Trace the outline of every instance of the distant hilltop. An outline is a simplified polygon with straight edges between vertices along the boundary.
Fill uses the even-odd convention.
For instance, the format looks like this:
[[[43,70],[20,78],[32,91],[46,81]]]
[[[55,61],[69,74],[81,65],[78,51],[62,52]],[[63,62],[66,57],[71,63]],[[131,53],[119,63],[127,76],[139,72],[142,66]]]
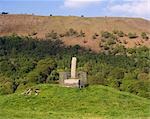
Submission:
[[[0,17],[0,35],[9,35],[14,33],[20,35],[35,37],[42,39],[49,37],[49,34],[57,34],[59,37],[66,45],[78,45],[89,48],[95,51],[97,51],[101,50],[100,44],[101,45],[104,39],[102,36],[102,32],[109,32],[110,34],[114,34],[114,36],[116,36],[118,41],[115,41],[122,44],[126,47],[133,47],[143,45],[150,46],[150,39],[149,41],[150,33],[150,21],[141,18],[137,18],[115,17],[88,17],[80,16],[82,17],[70,16],[45,16],[23,15],[19,15],[1,14]],[[146,39],[148,40],[143,39],[142,35],[140,35],[144,32],[148,38]],[[130,32],[130,35],[136,35],[135,39],[130,39],[129,34]],[[123,36],[118,35],[120,32],[124,34]],[[116,35],[115,33],[116,30]]]

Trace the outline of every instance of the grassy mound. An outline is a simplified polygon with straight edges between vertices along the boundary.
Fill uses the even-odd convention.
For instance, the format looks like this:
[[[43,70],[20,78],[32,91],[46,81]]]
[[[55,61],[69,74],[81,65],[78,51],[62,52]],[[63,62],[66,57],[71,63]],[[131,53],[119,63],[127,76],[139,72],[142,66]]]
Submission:
[[[139,118],[139,119],[143,118],[144,119],[150,117],[149,109],[150,103],[148,99],[143,98],[124,92],[120,92],[112,88],[101,86],[90,86],[85,89],[81,90],[74,88],[68,88],[62,87],[55,85],[38,85],[34,87],[36,87],[40,88],[41,92],[38,96],[33,95],[29,96],[26,96],[21,94],[21,90],[17,93],[5,96],[0,96],[0,118],[3,119],[56,119],[79,119],[77,118],[84,119],[100,119],[111,118],[118,119],[116,118],[122,119],[135,118],[135,119]]]

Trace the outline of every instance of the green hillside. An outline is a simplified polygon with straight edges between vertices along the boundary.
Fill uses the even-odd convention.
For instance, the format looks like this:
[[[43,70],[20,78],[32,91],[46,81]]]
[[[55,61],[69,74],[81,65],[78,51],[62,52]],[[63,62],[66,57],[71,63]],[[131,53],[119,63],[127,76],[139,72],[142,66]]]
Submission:
[[[99,85],[100,86],[90,86],[82,90],[81,90],[74,88],[67,88],[52,84],[42,84],[36,86],[32,88],[39,88],[41,92],[38,96],[33,95],[29,96],[25,95],[27,96],[21,94],[24,90],[25,89],[19,90],[13,94],[2,96],[1,94],[0,99],[0,118],[3,119],[73,119],[103,119],[107,118],[114,119],[139,119],[147,119],[150,115],[149,110],[150,102],[148,99],[136,96],[132,94],[115,90],[115,89]]]

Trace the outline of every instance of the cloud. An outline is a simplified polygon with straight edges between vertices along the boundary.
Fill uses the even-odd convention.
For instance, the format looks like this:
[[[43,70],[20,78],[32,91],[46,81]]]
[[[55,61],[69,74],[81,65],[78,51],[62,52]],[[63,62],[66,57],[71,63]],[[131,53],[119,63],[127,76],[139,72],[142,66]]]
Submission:
[[[150,1],[148,0],[134,0],[132,1],[128,1],[124,2],[121,4],[113,4],[109,5],[108,9],[110,10],[108,11],[119,13],[125,14],[129,14],[131,16],[135,16],[146,17],[144,16],[150,17]]]
[[[79,8],[83,8],[88,6],[92,4],[92,5],[95,4],[99,3],[101,0],[65,0],[64,3],[63,7],[68,8],[74,9]]]

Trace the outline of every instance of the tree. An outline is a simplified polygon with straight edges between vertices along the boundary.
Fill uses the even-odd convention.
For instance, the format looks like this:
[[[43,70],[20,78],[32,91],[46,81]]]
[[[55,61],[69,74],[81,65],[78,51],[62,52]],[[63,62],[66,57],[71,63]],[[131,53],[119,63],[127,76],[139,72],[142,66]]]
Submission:
[[[3,12],[0,14],[8,14],[8,12]]]
[[[41,83],[47,82],[47,78],[51,73],[57,66],[55,61],[54,60],[50,58],[45,58],[47,59],[40,60],[37,64],[36,68],[31,72],[27,75],[26,79],[30,81],[30,82]]]

